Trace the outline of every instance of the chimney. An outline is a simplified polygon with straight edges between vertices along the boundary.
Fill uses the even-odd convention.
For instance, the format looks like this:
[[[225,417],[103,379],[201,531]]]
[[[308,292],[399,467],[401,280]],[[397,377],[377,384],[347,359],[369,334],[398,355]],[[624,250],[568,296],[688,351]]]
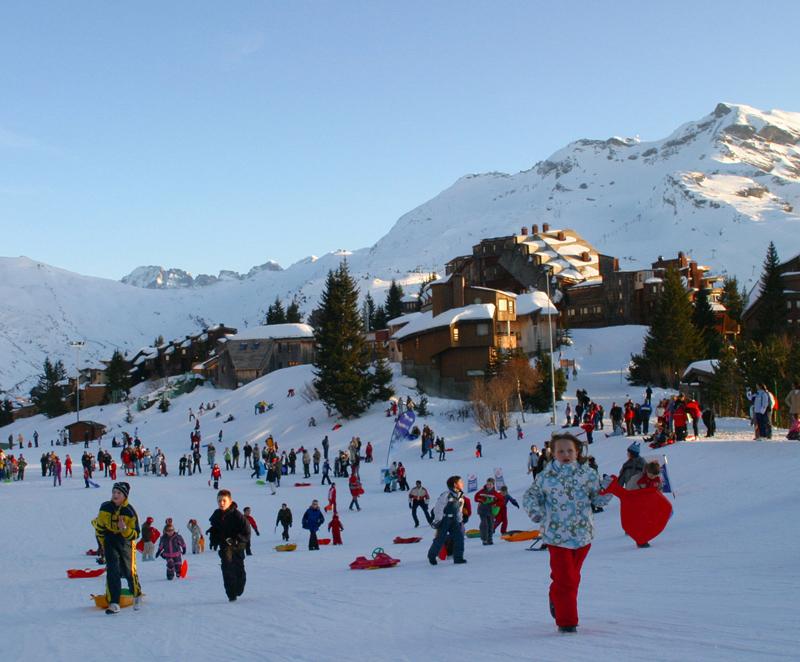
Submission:
[[[539,229],[538,224],[533,224],[531,229],[531,233],[534,234],[534,235],[539,233]]]
[[[559,231],[557,235],[557,239],[560,241],[564,241],[566,240],[566,236],[564,232],[563,231]]]
[[[463,307],[465,304],[464,294],[465,280],[463,276],[459,275],[452,279],[453,285],[453,307],[456,308]]]
[[[528,232],[528,228],[525,226],[524,225],[521,229],[521,235],[526,236],[527,236]]]
[[[581,253],[581,259],[585,262],[590,262],[591,260],[589,252],[585,251]]]
[[[549,232],[550,228],[549,224],[547,223],[543,223],[542,227],[542,231],[545,233]]]

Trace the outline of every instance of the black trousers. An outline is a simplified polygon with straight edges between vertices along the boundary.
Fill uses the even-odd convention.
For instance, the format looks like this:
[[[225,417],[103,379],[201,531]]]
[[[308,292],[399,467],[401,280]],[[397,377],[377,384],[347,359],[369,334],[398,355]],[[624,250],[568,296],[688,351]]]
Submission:
[[[121,578],[125,578],[128,584],[128,588],[134,597],[141,595],[141,589],[135,567],[135,548],[133,542],[124,540],[121,536],[106,536],[103,549],[106,562],[106,597],[109,603],[119,604],[121,591]]]
[[[423,501],[419,501],[415,500],[413,503],[411,510],[412,510],[412,517],[415,523],[415,527],[419,527],[419,520],[417,514],[417,509],[421,508],[424,514],[426,519],[429,524],[431,523],[431,518],[428,509],[428,504]]]
[[[308,546],[309,550],[319,550],[319,545],[317,537],[317,531],[310,531],[309,544]]]
[[[283,527],[282,538],[285,542],[289,540],[289,524],[287,523],[283,523],[282,526]]]
[[[244,551],[230,546],[227,546],[219,550],[223,580],[226,594],[230,598],[240,597],[243,594],[246,582],[246,573],[244,565]]]

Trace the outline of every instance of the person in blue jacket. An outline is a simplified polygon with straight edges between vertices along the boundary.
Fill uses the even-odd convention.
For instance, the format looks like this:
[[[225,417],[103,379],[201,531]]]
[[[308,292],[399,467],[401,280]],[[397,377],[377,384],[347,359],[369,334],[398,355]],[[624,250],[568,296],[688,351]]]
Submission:
[[[310,507],[305,512],[302,519],[302,527],[310,531],[309,542],[309,550],[319,550],[319,545],[317,538],[317,532],[325,520],[324,516],[319,507],[319,501],[313,500]]]

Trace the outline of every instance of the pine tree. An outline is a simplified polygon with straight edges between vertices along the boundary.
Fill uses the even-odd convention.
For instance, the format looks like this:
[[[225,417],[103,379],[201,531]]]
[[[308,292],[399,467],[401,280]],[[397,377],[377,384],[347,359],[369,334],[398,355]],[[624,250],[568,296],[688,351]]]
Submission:
[[[702,349],[699,335],[692,321],[693,308],[677,270],[669,269],[663,281],[664,289],[654,311],[652,322],[644,343],[642,354],[632,357],[629,380],[633,383],[649,383],[658,384],[662,387],[677,387],[682,372],[689,363],[702,357]]]
[[[13,410],[13,406],[11,400],[5,398],[0,409],[0,427],[10,424],[14,421]]]
[[[31,399],[38,408],[40,412],[51,418],[62,415],[69,410],[64,400],[66,393],[65,387],[58,384],[66,380],[66,373],[63,363],[59,360],[54,364],[47,358],[44,363],[43,372],[39,377],[37,384],[30,392]]]
[[[166,394],[167,393],[163,393],[159,401],[158,408],[161,412],[166,412],[169,410],[171,403]]]
[[[356,417],[365,411],[368,406],[372,381],[369,372],[368,350],[362,332],[361,321],[358,310],[358,291],[345,260],[335,272],[329,272],[321,299],[321,308],[319,323],[315,330],[315,341],[316,349],[314,385],[321,400],[347,418]]]
[[[128,364],[119,350],[115,350],[105,372],[107,393],[106,398],[108,402],[119,402],[121,398],[126,396],[130,389],[130,380]]]
[[[787,305],[781,275],[779,270],[780,264],[777,252],[774,243],[770,241],[763,267],[756,328],[753,334],[754,339],[763,341],[772,336],[781,336],[787,332]]]
[[[393,374],[390,366],[388,362],[385,358],[381,358],[375,363],[374,372],[371,377],[371,383],[370,402],[386,402],[394,393],[392,382]]]
[[[523,401],[526,407],[530,406],[533,411],[543,412],[552,410],[551,367],[551,354],[543,352],[537,359],[537,366],[538,376],[540,380],[531,394],[527,394],[523,393]],[[562,369],[558,368],[553,372],[555,379],[556,400],[560,400],[562,395],[566,388],[567,384],[566,378]]]
[[[384,306],[388,320],[394,319],[403,315],[402,298],[404,293],[402,287],[398,285],[393,278],[389,290],[387,291],[386,300]]]
[[[377,306],[373,318],[373,330],[381,330],[386,329],[389,318],[384,307],[382,306]]]
[[[286,311],[286,323],[302,323],[302,316],[299,309],[299,305],[296,299],[293,299],[291,303],[288,307]]]
[[[269,306],[266,317],[266,325],[277,324],[282,324],[287,322],[286,313],[281,302],[279,297],[276,297],[275,302]]]
[[[722,347],[714,374],[709,383],[708,394],[710,401],[718,415],[725,416],[737,416],[744,411],[743,406],[743,399],[745,388],[743,377],[737,361],[735,351],[729,347]]]
[[[738,323],[741,321],[741,317],[744,307],[744,301],[742,297],[736,277],[725,278],[724,282],[723,291],[719,302],[725,307],[729,317]]]
[[[361,311],[362,322],[365,333],[374,330],[375,309],[376,310],[374,299],[372,298],[370,293],[367,293]]]
[[[710,304],[708,296],[708,290],[702,289],[697,293],[695,301],[692,320],[698,332],[702,348],[702,355],[706,358],[717,358],[722,348],[722,337],[716,327],[717,321]]]

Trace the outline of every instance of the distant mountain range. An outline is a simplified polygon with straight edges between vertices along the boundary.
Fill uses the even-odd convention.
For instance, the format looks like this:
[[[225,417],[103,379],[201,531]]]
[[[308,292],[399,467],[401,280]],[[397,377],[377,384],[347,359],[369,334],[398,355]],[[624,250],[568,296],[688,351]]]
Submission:
[[[120,282],[82,276],[24,258],[0,258],[0,390],[28,390],[46,357],[63,358],[69,370],[74,370],[74,357],[67,344],[70,339],[86,338],[81,363],[109,356],[115,347],[130,351],[151,343],[157,335],[175,339],[213,322],[242,327],[262,323],[268,305],[279,295],[286,303],[296,296],[306,314],[317,304],[327,273],[345,257],[362,290],[380,299],[394,277],[411,293],[430,271],[442,272],[445,262],[467,252],[483,238],[515,234],[524,226],[547,223],[553,228],[568,227],[578,231],[601,252],[619,257],[622,269],[648,265],[660,255],[671,256],[682,250],[717,272],[735,275],[745,287],[757,282],[768,242],[773,239],[783,260],[797,253],[800,246],[800,113],[761,110],[743,105],[721,103],[707,116],[684,124],[663,140],[648,142],[619,137],[575,141],[529,169],[512,175],[497,172],[464,176],[443,192],[401,217],[375,246],[353,251],[337,250],[318,258],[311,256],[284,269],[269,262],[242,275],[231,272],[194,277],[178,269],[142,266]]]

